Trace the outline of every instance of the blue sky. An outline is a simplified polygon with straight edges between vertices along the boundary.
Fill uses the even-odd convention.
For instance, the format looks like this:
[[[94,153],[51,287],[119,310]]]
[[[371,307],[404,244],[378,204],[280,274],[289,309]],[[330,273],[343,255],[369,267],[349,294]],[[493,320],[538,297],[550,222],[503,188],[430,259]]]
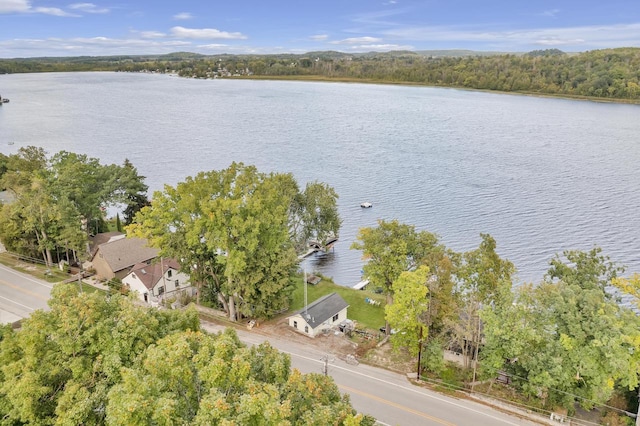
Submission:
[[[207,54],[229,53],[238,54],[301,53],[320,50],[356,52],[400,50],[465,49],[510,52],[522,52],[536,49],[557,48],[566,51],[582,51],[613,47],[640,47],[640,3],[636,0],[494,0],[331,0],[319,1],[219,0],[179,1],[161,0],[73,2],[54,0],[0,0],[0,58],[59,56],[151,54],[185,51]]]

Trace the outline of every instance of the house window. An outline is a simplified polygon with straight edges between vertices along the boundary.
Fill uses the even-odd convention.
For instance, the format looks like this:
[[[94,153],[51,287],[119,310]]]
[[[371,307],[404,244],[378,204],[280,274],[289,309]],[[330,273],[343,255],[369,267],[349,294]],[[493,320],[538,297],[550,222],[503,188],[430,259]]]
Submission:
[[[164,286],[160,286],[158,289],[158,295],[160,295],[164,294],[165,290]]]
[[[332,321],[335,322],[338,320],[339,316],[339,314],[337,314],[333,316]]]
[[[170,278],[172,277],[172,271],[170,268],[167,272],[167,277]]]
[[[293,327],[297,329],[298,327],[297,321],[294,321],[293,323]]]
[[[305,333],[308,333],[309,332],[309,328],[306,324],[305,326]]]
[[[179,280],[175,280],[175,281],[174,283],[176,288],[179,288]]]

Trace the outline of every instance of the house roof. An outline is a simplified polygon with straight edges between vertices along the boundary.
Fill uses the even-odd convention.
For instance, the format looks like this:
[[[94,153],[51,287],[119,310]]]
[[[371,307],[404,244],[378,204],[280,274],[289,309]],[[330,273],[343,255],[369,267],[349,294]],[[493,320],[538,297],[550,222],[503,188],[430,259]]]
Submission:
[[[164,274],[170,269],[178,271],[180,268],[180,264],[174,259],[165,259],[160,262],[152,264],[139,263],[133,266],[133,267],[129,274],[134,274],[144,285],[149,290],[153,289],[157,283],[161,280]]]
[[[114,241],[117,239],[126,237],[124,233],[116,231],[111,232],[99,233],[94,236],[89,236],[89,241],[90,253],[93,258],[97,250],[100,245],[109,242]]]
[[[306,308],[306,317],[305,314],[305,307],[295,313],[301,315],[310,326],[314,328],[321,324],[341,311],[349,306],[345,300],[337,293],[333,292],[318,299],[310,304]]]
[[[131,267],[136,264],[146,262],[158,256],[159,249],[147,246],[147,240],[138,238],[122,238],[117,240],[101,244],[98,249],[94,257],[100,254],[114,273],[125,269]]]

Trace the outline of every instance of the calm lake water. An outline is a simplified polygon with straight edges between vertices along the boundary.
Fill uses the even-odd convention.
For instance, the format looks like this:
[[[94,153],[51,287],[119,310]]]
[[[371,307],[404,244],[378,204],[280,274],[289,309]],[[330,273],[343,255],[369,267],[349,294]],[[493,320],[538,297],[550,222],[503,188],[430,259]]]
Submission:
[[[50,155],[63,149],[99,158],[103,164],[131,160],[152,190],[175,184],[201,171],[226,168],[233,160],[255,165],[262,171],[292,172],[301,185],[318,179],[336,188],[344,227],[333,252],[307,260],[305,268],[331,276],[340,284],[351,286],[361,280],[361,253],[349,249],[360,227],[375,226],[377,218],[395,219],[438,234],[446,245],[459,252],[473,249],[480,243],[479,233],[489,233],[497,240],[499,253],[513,262],[518,270],[518,282],[539,282],[554,254],[567,249],[589,249],[596,245],[631,272],[640,272],[640,107],[432,88],[352,84],[184,79],[165,75],[110,73],[0,75],[0,94],[12,101],[0,108],[0,153],[11,154],[24,145],[42,146]],[[358,207],[364,200],[373,203],[371,210]]]

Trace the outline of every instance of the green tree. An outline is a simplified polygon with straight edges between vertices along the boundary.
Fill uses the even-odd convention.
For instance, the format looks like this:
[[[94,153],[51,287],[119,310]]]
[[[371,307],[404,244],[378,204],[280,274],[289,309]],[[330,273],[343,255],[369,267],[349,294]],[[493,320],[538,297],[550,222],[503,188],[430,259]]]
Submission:
[[[420,373],[421,353],[428,334],[427,314],[429,310],[427,279],[429,279],[429,269],[425,266],[421,266],[414,271],[404,271],[392,285],[394,293],[394,299],[393,304],[385,306],[385,316],[390,326],[399,331],[391,338],[394,346],[407,348],[412,356],[418,355],[418,366],[417,373],[419,378]]]
[[[481,234],[482,240],[478,248],[463,254],[463,262],[458,271],[460,301],[461,305],[460,315],[452,325],[453,335],[457,344],[462,350],[465,367],[470,367],[472,358],[477,360],[481,342],[482,328],[480,312],[483,308],[490,309],[496,309],[511,302],[512,275],[516,272],[512,262],[500,258],[496,251],[496,242],[489,234]]]
[[[334,189],[326,184],[318,182],[307,183],[304,191],[294,198],[293,207],[290,216],[292,223],[292,229],[296,230],[293,237],[297,251],[303,251],[305,246],[308,241],[313,240],[323,245],[329,238],[338,237],[341,222],[337,208],[337,202],[338,196]]]
[[[372,286],[382,288],[386,294],[388,306],[392,304],[394,295],[393,282],[397,280],[402,272],[408,271],[418,266],[428,255],[438,247],[438,237],[426,231],[417,232],[413,226],[400,223],[396,220],[391,221],[379,220],[377,228],[361,228],[358,233],[356,242],[351,245],[352,249],[362,250],[364,259],[367,263],[363,267],[365,276],[369,279]],[[387,320],[386,327],[386,334],[390,335],[390,328]]]
[[[127,232],[148,239],[165,254],[179,259],[199,288],[198,294],[205,293],[212,294],[232,319],[237,321],[242,316],[271,316],[277,311],[288,306],[291,288],[289,278],[297,263],[294,242],[298,236],[313,229],[313,235],[323,236],[325,232],[335,232],[335,192],[325,185],[316,183],[309,186],[309,194],[299,192],[297,184],[290,174],[266,174],[258,172],[255,167],[234,163],[225,170],[200,173],[194,178],[189,177],[175,188],[166,185],[164,192],[155,192],[151,205],[142,209]]]
[[[88,232],[96,233],[105,230],[104,217],[104,211],[107,207],[125,205],[125,221],[141,207],[144,203],[147,186],[143,183],[144,177],[138,175],[137,171],[129,161],[125,159],[124,166],[110,165],[101,165],[98,159],[79,154],[62,151],[52,156],[49,178],[49,183],[54,194],[60,197],[68,198],[77,208],[86,224]]]
[[[278,179],[274,179],[274,175],[259,174],[256,167],[233,163],[230,168],[220,173],[219,190],[204,206],[205,228],[204,240],[209,250],[225,253],[215,259],[224,266],[220,292],[226,301],[225,307],[231,320],[237,321],[242,316],[269,316],[288,305],[291,291],[289,277],[295,269],[297,258],[289,233],[289,207],[292,201],[286,192],[282,198]]]
[[[0,368],[0,409],[7,424],[104,424],[109,389],[121,381],[122,369],[130,366],[148,346],[168,334],[200,328],[195,310],[183,311],[166,311],[148,310],[117,294],[106,296],[100,293],[78,293],[75,284],[58,284],[53,289],[49,312],[35,311],[18,332],[7,331],[0,342],[0,358],[3,362]]]
[[[147,189],[131,164],[127,162],[121,167],[113,165],[103,166],[95,159],[63,151],[48,159],[41,148],[27,147],[6,158],[6,170],[1,179],[0,185],[13,193],[17,201],[2,206],[0,217],[0,233],[8,249],[24,255],[35,257],[41,255],[48,266],[62,259],[69,261],[78,260],[86,252],[87,232],[96,232],[104,228],[104,209],[124,203],[133,195],[140,196]]]
[[[566,261],[559,256],[553,259],[546,280],[536,287],[529,285],[519,288],[514,304],[504,306],[496,313],[484,312],[487,348],[495,352],[491,362],[495,368],[500,368],[499,358],[512,360],[502,367],[524,381],[515,380],[525,393],[542,398],[551,407],[559,404],[571,410],[575,402],[588,409],[609,399],[617,382],[631,389],[636,386],[639,367],[636,352],[639,320],[627,310],[618,305],[605,290],[604,286],[614,275],[618,268],[599,252],[599,248],[588,252],[569,251],[564,253]]]
[[[640,274],[636,273],[628,278],[616,277],[612,278],[612,284],[618,289],[627,295],[631,296],[633,302],[640,310]]]

